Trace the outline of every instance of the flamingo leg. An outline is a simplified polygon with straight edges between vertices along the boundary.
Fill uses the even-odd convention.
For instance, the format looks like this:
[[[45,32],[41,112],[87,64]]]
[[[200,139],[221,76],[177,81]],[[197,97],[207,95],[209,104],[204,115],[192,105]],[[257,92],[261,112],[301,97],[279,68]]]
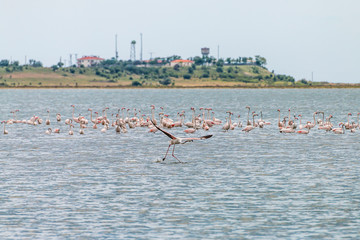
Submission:
[[[181,163],[182,163],[174,154],[175,147],[175,143],[174,145],[172,153],[172,156],[176,159]]]
[[[163,162],[165,160],[168,153],[169,149],[171,145],[171,143],[168,147],[167,151],[164,158],[163,157]]]

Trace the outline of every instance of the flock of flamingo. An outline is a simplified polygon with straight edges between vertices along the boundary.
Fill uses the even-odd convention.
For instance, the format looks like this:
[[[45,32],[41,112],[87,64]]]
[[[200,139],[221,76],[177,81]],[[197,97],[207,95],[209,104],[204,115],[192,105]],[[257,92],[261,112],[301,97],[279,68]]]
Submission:
[[[223,131],[235,130],[236,128],[240,128],[245,132],[249,132],[256,128],[263,128],[267,125],[271,125],[271,123],[264,120],[261,110],[259,113],[251,112],[249,106],[246,107],[247,111],[247,118],[244,125],[240,119],[240,115],[237,115],[238,121],[234,122],[232,119],[233,113],[228,110],[224,123],[219,119],[215,118],[215,114],[211,108],[200,108],[200,114],[196,114],[195,108],[190,108],[192,114],[191,121],[185,122],[185,111],[177,112],[177,122],[169,117],[169,115],[164,113],[164,108],[160,106],[161,112],[158,113],[159,119],[155,119],[155,105],[150,105],[151,113],[148,117],[139,110],[133,109],[133,113],[130,109],[122,108],[117,110],[117,113],[111,114],[111,118],[107,116],[108,107],[104,108],[101,115],[89,108],[89,120],[80,114],[75,118],[75,106],[71,104],[72,110],[72,118],[68,118],[63,122],[69,127],[68,134],[73,136],[74,132],[75,124],[79,124],[79,134],[84,134],[86,128],[91,128],[87,125],[92,124],[92,129],[98,129],[101,125],[101,132],[107,132],[112,126],[116,133],[127,133],[129,129],[140,127],[144,127],[148,128],[148,132],[155,132],[159,130],[158,126],[169,129],[176,127],[188,127],[183,131],[188,134],[194,133],[201,129],[207,131],[214,126],[221,125]],[[350,121],[352,114],[348,113],[346,123],[341,122],[336,129],[331,121],[332,114],[325,118],[324,112],[320,111],[314,112],[312,117],[312,121],[307,121],[304,125],[302,122],[302,115],[292,115],[290,108],[286,117],[282,117],[278,108],[278,119],[277,126],[280,133],[292,133],[307,134],[317,125],[319,130],[323,130],[339,134],[344,134],[347,129],[354,133],[359,127],[359,117],[360,113],[357,114],[357,122]],[[5,126],[20,123],[32,125],[38,125],[40,124],[51,125],[50,116],[50,111],[47,109],[47,116],[45,122],[39,117],[35,115],[28,120],[18,120],[17,116],[18,110],[10,111],[14,118],[1,122],[4,126],[3,134],[9,134]],[[49,127],[44,134],[58,133],[63,132],[59,128],[53,129]],[[56,122],[62,122],[62,114],[56,113]]]
[[[184,131],[187,134],[192,134],[200,130],[206,131],[215,126],[222,125],[222,130],[226,132],[238,128],[245,132],[249,132],[256,128],[263,128],[271,123],[264,120],[261,110],[258,114],[251,111],[249,106],[246,107],[247,111],[247,118],[244,127],[239,115],[237,115],[238,121],[233,122],[232,117],[234,114],[228,110],[224,123],[219,119],[215,118],[215,114],[211,108],[200,108],[200,114],[197,114],[195,108],[190,108],[192,117],[191,121],[185,122],[185,111],[178,112],[176,121],[170,118],[165,112],[163,107],[160,107],[161,111],[158,114],[159,119],[155,119],[155,106],[151,104],[151,114],[147,116],[140,111],[142,110],[122,108],[117,110],[117,112],[108,117],[107,112],[109,108],[103,108],[101,116],[89,108],[89,120],[80,114],[75,118],[75,106],[71,104],[72,110],[72,118],[67,118],[64,122],[68,127],[68,135],[74,135],[75,124],[78,124],[79,130],[79,134],[85,134],[85,129],[88,128],[96,129],[100,128],[102,133],[107,132],[111,127],[114,128],[116,133],[127,133],[129,129],[133,129],[139,127],[147,128],[150,133],[160,131],[171,139],[167,152],[163,159],[164,161],[172,144],[174,147],[171,155],[179,161],[174,155],[175,145],[198,140],[207,139],[213,136],[211,135],[195,138],[178,138],[161,128],[170,129],[180,127],[187,127]],[[309,134],[310,130],[316,127],[320,130],[323,130],[337,134],[343,134],[348,130],[354,133],[359,127],[359,117],[360,113],[357,114],[357,123],[350,121],[351,113],[347,113],[347,123],[340,122],[338,127],[334,127],[331,121],[332,114],[325,118],[324,112],[320,111],[313,112],[312,121],[307,121],[304,125],[302,122],[302,115],[291,114],[290,108],[285,117],[282,117],[279,109],[277,126],[280,133],[288,133]],[[3,133],[8,135],[7,125],[24,123],[22,124],[36,125],[43,124],[43,119],[35,115],[27,120],[18,120],[17,117],[18,110],[9,112],[13,114],[13,118],[5,121],[0,122],[4,125]],[[47,110],[47,116],[44,124],[49,126],[44,134],[59,134],[63,131],[59,128],[51,129],[50,112],[51,111]],[[61,123],[62,119],[62,114],[56,113],[56,122]]]

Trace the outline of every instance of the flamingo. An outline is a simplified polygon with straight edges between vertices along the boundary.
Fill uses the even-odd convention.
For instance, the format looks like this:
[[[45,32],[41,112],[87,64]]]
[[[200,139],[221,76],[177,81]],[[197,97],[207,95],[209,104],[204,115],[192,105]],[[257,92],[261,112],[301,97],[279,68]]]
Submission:
[[[178,144],[184,144],[188,142],[192,142],[195,140],[200,140],[207,139],[212,137],[212,135],[208,135],[196,138],[182,138],[176,137],[173,135],[165,131],[160,128],[154,123],[153,124],[158,130],[162,132],[171,139],[166,153],[164,159],[163,157],[163,161],[166,159],[168,152],[172,144],[174,147],[173,146],[172,156],[176,159],[181,163],[183,163],[174,155],[175,145]]]
[[[278,126],[280,129],[284,127],[285,126],[283,122],[280,121],[280,109],[276,110],[279,112],[278,125]]]
[[[301,121],[301,117],[300,120],[300,124],[301,128],[299,127],[300,130],[297,131],[298,134],[309,134],[310,130],[310,128],[306,129],[308,130],[302,128]],[[300,117],[302,116],[300,115],[299,115]]]
[[[251,124],[250,119],[249,121],[250,107],[248,106],[245,107],[248,109],[247,120],[247,126],[250,126]]]
[[[48,116],[45,123],[46,125],[50,125],[50,120],[49,117],[50,119],[49,114],[49,110],[47,110]]]
[[[45,135],[46,134],[50,135],[52,131],[52,129],[51,128],[47,128],[49,129],[45,131]]]
[[[80,121],[79,118],[75,118],[74,116],[75,106],[73,105],[70,106],[73,108],[72,115],[73,120],[77,123],[81,122]]]
[[[350,113],[348,113],[348,121],[349,122],[345,123],[345,129],[352,129],[353,127],[350,123],[350,116],[352,116],[352,114]]]
[[[228,131],[230,129],[231,125],[230,121],[229,123],[230,118],[226,117],[226,123],[224,124],[222,128],[224,131]],[[229,117],[230,116],[230,112],[226,112],[229,113]]]
[[[238,119],[239,119],[238,123],[238,127],[241,128],[243,126],[240,118],[242,116],[238,115]]]
[[[311,128],[315,127],[316,124],[315,115],[318,113],[316,112],[313,113],[313,118],[314,122],[313,123],[309,122],[307,122],[307,124],[303,127],[307,128]]]
[[[254,113],[253,114],[253,125],[249,125],[242,129],[242,131],[249,132],[255,128],[255,122],[254,117],[259,115]]]
[[[8,134],[8,131],[5,129],[6,121],[2,121],[1,123],[5,125],[4,126],[3,134]]]
[[[342,127],[332,129],[332,131],[336,134],[345,134],[345,124],[341,123],[338,125]]]
[[[74,127],[72,124],[68,125],[70,126],[69,133],[69,135],[73,135],[73,132],[72,127]]]
[[[60,122],[61,120],[61,115],[62,114],[58,113],[56,115],[57,122]]]

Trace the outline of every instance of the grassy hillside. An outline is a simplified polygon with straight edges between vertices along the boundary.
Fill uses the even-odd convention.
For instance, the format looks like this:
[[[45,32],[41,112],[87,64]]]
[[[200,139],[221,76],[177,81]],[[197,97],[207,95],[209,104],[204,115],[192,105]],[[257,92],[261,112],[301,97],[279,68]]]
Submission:
[[[304,80],[300,81],[294,81],[293,77],[282,75],[275,75],[264,68],[259,66],[253,65],[223,66],[205,66],[181,67],[177,68],[169,67],[142,67],[129,65],[117,66],[105,66],[89,68],[61,68],[54,70],[52,68],[34,67],[0,67],[0,87],[101,87],[200,87],[297,87],[320,86],[327,86],[330,84],[310,83]]]

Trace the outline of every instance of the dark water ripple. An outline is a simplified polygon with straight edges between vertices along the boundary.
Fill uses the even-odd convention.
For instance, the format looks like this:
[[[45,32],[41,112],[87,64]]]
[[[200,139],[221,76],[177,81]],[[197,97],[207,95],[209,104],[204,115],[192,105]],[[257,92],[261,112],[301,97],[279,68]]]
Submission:
[[[326,115],[334,114],[334,122],[347,121],[346,114],[351,111],[355,116],[359,109],[359,90],[210,90],[0,90],[0,119],[9,119],[11,110],[20,108],[19,119],[28,119],[34,114],[46,118],[46,108],[52,112],[52,128],[61,127],[62,133],[58,135],[45,135],[46,126],[8,125],[9,135],[0,135],[0,239],[7,239],[221,239],[313,239],[326,238],[333,239],[356,238],[360,237],[360,228],[359,141],[360,133],[339,135],[313,130],[308,136],[279,134],[275,127],[278,108],[285,112],[290,108],[310,121],[314,110],[324,110]],[[245,116],[245,106],[249,104],[255,112],[262,110],[266,120],[271,121],[273,125],[246,134],[237,129],[227,133],[222,132],[219,127],[210,130],[213,138],[176,147],[176,155],[186,163],[180,164],[170,157],[164,162],[159,162],[168,147],[168,139],[160,133],[150,134],[144,129],[131,130],[126,134],[116,135],[113,129],[102,135],[99,130],[86,129],[85,135],[67,135],[67,128],[55,122],[55,113],[60,112],[64,119],[71,116],[70,104],[75,104],[77,113],[87,114],[87,108],[91,107],[99,111],[106,106],[115,111],[119,107],[139,108],[149,115],[149,105],[163,106],[173,117],[180,110],[187,110],[191,107],[213,107],[218,118],[224,119],[226,111],[230,110]],[[182,129],[172,129],[172,133],[182,136]]]

